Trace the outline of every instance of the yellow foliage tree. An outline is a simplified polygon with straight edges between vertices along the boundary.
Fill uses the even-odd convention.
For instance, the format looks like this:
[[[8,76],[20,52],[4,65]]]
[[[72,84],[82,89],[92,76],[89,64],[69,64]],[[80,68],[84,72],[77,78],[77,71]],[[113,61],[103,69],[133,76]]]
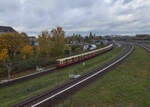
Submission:
[[[25,45],[23,49],[23,53],[28,56],[32,56],[34,53],[33,47],[29,45]]]
[[[62,28],[63,27],[56,27],[58,28],[54,29],[51,31],[53,44],[53,55],[57,57],[58,57],[64,54],[65,44],[65,38],[64,40],[65,36],[65,33]]]
[[[2,49],[0,53],[0,61],[4,61],[5,63],[5,61],[8,57],[8,50],[6,49]]]
[[[51,35],[47,33],[49,32],[45,31],[41,33],[43,34],[39,36],[38,41],[39,45],[38,48],[38,52],[43,55],[50,56],[52,51],[52,44]]]
[[[38,40],[39,46],[37,50],[38,50],[39,53],[40,51],[40,54],[54,57],[58,57],[63,55],[64,54],[65,46],[65,41],[64,39],[65,33],[61,27],[57,27],[56,29],[51,30],[51,33],[50,33],[47,31],[41,32],[43,33],[39,36]]]
[[[7,49],[8,51],[9,58],[11,58],[16,54],[14,53],[20,52],[20,50],[24,47],[25,43],[24,38],[21,34],[17,33],[6,33],[4,34],[0,34],[0,51],[4,49]]]
[[[65,45],[65,46],[64,50],[65,54],[70,54],[71,48],[69,45]]]

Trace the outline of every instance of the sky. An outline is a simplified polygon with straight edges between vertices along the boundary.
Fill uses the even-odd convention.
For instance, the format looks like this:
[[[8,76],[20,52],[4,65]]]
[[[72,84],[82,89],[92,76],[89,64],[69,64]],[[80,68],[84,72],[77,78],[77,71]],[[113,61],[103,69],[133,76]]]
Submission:
[[[59,26],[63,27],[63,28],[67,35],[69,35],[73,33],[80,33],[84,35],[88,34],[90,32],[96,33],[98,35],[120,34],[125,35],[129,34],[130,35],[131,35],[143,33],[149,33],[150,35],[150,0],[0,0],[0,25],[3,26],[11,26],[19,32],[25,32],[29,35],[37,36],[39,34],[43,31],[47,30],[51,31],[50,30]]]

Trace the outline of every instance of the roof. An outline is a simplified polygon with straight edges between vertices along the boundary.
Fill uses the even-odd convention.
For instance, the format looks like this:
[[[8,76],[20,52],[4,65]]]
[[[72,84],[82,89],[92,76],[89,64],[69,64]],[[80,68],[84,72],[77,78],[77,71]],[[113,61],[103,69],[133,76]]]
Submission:
[[[0,26],[0,32],[16,32],[12,27],[6,26]]]

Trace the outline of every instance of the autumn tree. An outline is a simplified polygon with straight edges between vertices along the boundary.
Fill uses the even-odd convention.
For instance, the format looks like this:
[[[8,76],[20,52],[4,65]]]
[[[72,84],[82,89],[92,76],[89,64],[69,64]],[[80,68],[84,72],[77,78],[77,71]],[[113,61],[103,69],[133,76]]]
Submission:
[[[0,53],[0,61],[6,63],[6,59],[8,58],[8,50],[6,49],[2,49]]]
[[[47,32],[49,31],[43,31],[41,35],[39,36],[38,41],[39,45],[38,48],[38,52],[42,55],[50,56],[51,54],[53,44],[52,46],[52,44],[51,35]]]
[[[22,36],[24,44],[26,45],[30,44],[30,41],[28,35],[24,32],[23,31],[20,35]]]
[[[4,49],[8,50],[8,54],[9,58],[13,58],[13,57],[17,52],[21,52],[20,51],[24,46],[25,45],[24,40],[21,34],[17,33],[7,33],[3,34],[0,34],[0,51],[2,51]]]
[[[27,57],[32,56],[34,53],[33,47],[29,45],[25,45],[22,51],[26,58]]]
[[[71,36],[70,38],[69,36],[65,38],[65,43],[68,44],[71,42]]]
[[[53,44],[53,50],[52,48],[53,52],[53,55],[56,57],[58,57],[62,55],[63,53],[64,55],[64,50],[65,46],[64,39],[65,33],[62,29],[61,27],[57,27],[57,28],[52,30],[51,32]]]
[[[65,45],[64,52],[64,53],[69,55],[71,51],[71,47],[69,45]]]
[[[65,37],[65,32],[63,31],[61,27],[57,27],[56,29],[51,30],[50,34],[48,31],[41,32],[43,33],[39,36],[38,41],[39,44],[38,49],[41,55],[44,55],[54,57],[58,57],[64,54],[65,44],[65,40],[64,35]]]

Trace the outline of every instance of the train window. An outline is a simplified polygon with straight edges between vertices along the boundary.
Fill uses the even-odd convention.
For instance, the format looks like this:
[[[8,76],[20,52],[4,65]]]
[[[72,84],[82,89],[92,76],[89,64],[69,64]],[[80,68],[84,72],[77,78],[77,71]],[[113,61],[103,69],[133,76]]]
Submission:
[[[70,62],[68,61],[70,60],[66,59],[66,63]]]
[[[72,62],[73,60],[71,58],[69,62]]]
[[[70,60],[69,58],[67,62],[70,62]]]
[[[73,56],[72,60],[73,62],[75,58]]]
[[[65,65],[67,63],[67,59],[65,59],[64,61]]]
[[[60,61],[56,61],[56,64],[60,64]]]
[[[73,58],[76,60],[78,60],[78,57]]]
[[[79,56],[78,59],[82,58],[82,56]]]
[[[67,59],[67,63],[70,62],[70,59]]]
[[[81,57],[83,56],[79,56],[79,59],[83,58]]]

